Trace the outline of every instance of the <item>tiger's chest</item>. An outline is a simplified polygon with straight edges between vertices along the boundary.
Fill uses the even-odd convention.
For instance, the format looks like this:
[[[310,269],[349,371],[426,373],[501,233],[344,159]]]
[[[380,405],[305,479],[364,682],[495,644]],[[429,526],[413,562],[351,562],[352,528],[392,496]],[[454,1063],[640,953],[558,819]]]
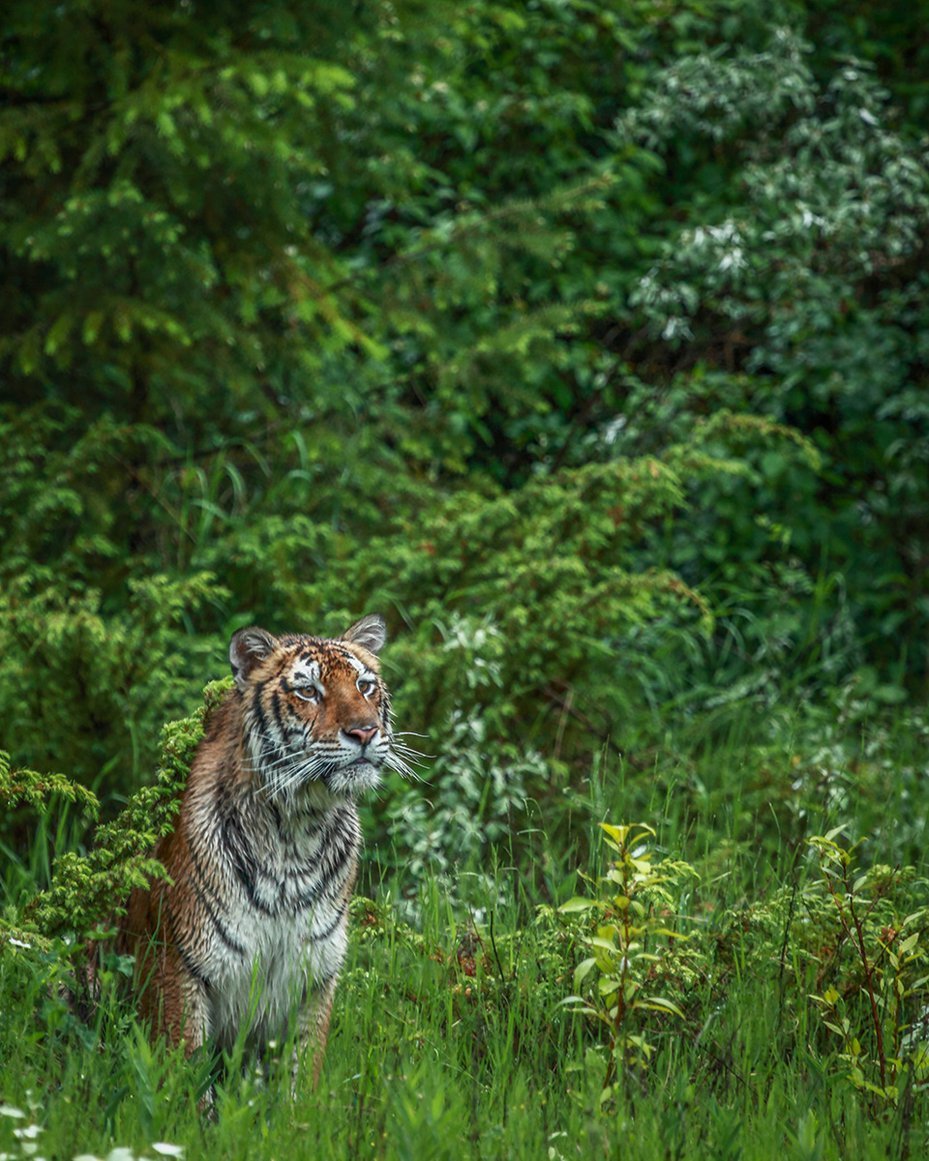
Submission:
[[[326,988],[337,976],[346,952],[348,899],[357,864],[358,826],[355,810],[344,806],[308,820],[283,820],[270,811],[259,819],[220,816],[213,835],[214,881],[221,887],[212,898],[199,891],[202,914],[201,968],[208,981],[208,1020],[211,1036],[223,1047],[230,1047],[244,1030],[249,1040],[262,1044],[285,1035],[291,1018],[308,995]]]
[[[254,918],[235,927],[235,936],[243,950],[239,954],[224,947],[216,948],[210,962],[212,970],[208,1009],[209,1033],[221,1047],[229,1049],[244,1030],[248,1041],[262,1045],[285,1036],[300,1007],[309,995],[337,976],[343,961],[347,944],[345,916],[336,909],[329,909],[320,916],[327,925],[335,924],[325,938],[316,939],[311,936],[312,923]]]

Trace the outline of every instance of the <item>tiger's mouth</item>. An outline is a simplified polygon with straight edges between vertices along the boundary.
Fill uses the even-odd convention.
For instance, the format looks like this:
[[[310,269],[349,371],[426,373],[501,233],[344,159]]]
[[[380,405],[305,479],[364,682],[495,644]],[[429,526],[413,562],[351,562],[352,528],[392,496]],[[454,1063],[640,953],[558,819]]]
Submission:
[[[373,757],[357,757],[350,761],[331,768],[321,774],[320,780],[331,793],[357,796],[377,787],[380,782],[380,768],[383,762]]]

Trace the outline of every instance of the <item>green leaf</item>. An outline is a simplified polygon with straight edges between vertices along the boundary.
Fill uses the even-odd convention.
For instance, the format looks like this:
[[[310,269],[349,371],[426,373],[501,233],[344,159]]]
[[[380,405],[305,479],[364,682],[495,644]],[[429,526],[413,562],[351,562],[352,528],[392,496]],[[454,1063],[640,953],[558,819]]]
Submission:
[[[668,1012],[683,1019],[685,1015],[680,1008],[671,1001],[661,997],[650,997],[634,999],[632,1006],[637,1009],[644,1009]]]
[[[574,985],[575,991],[579,991],[583,981],[594,967],[596,962],[592,957],[584,960],[575,968],[574,975]]]
[[[593,908],[597,905],[589,900],[582,897],[573,897],[558,908],[559,912],[570,914],[586,912]]]

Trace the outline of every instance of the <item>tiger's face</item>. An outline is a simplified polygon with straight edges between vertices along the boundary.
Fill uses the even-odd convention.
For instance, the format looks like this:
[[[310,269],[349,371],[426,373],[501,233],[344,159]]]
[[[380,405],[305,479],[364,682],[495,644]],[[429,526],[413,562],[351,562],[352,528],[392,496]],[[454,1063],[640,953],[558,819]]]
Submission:
[[[381,768],[391,761],[390,695],[382,679],[376,655],[387,637],[384,622],[379,616],[369,616],[356,623],[338,640],[290,634],[277,638],[255,627],[237,631],[230,644],[230,661],[243,707],[243,746],[247,763],[271,797],[318,796],[322,790],[335,797],[353,796],[378,785]]]

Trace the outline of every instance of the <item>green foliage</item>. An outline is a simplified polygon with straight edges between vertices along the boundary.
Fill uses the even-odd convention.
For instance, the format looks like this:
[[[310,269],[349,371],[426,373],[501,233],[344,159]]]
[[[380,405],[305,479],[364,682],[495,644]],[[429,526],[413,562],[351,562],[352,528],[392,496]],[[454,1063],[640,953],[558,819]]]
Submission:
[[[82,813],[94,820],[99,812],[99,802],[91,791],[60,774],[42,774],[35,771],[11,768],[8,754],[0,750],[0,802],[5,810],[10,810],[23,802],[34,809],[44,808],[51,797],[58,796],[79,806]]]
[[[576,994],[564,1002],[604,1025],[608,1035],[608,1063],[603,1084],[602,1100],[611,1099],[618,1072],[625,1075],[635,1068],[646,1069],[655,1051],[644,1026],[648,1012],[684,1018],[682,1010],[671,1000],[650,990],[661,971],[663,948],[688,937],[671,926],[678,908],[681,885],[699,875],[687,862],[662,858],[655,861],[649,845],[656,832],[645,824],[616,825],[601,823],[606,845],[615,855],[607,872],[595,884],[597,898],[574,898],[561,906],[561,912],[593,915],[597,923],[595,934],[583,940],[594,953],[577,965],[574,974],[574,992],[580,992],[585,980],[595,972],[595,985],[588,999]]]
[[[726,1140],[781,1140],[775,1125],[825,1152],[825,1142],[867,1158],[886,1156],[903,1139],[915,1154],[925,1146],[924,1013],[927,988],[910,942],[925,923],[912,906],[925,897],[925,881],[881,867],[852,869],[851,893],[839,886],[839,900],[818,872],[782,887],[777,875],[752,880],[750,857],[728,857],[720,874],[722,849],[709,850],[693,865],[662,853],[650,826],[604,827],[607,869],[588,896],[532,914],[500,901],[490,913],[457,916],[441,885],[424,870],[416,926],[403,921],[390,900],[354,899],[350,960],[340,986],[322,1084],[291,1099],[286,1079],[233,1070],[219,1088],[219,1117],[204,1125],[195,1107],[208,1067],[148,1044],[115,999],[122,964],[108,967],[113,986],[88,1026],[73,1018],[60,990],[69,984],[72,952],[66,943],[39,944],[32,936],[0,946],[0,993],[7,1018],[0,1026],[0,1052],[8,1063],[5,1102],[25,1115],[0,1125],[0,1147],[19,1155],[11,1129],[37,1123],[46,1153],[105,1155],[116,1144],[150,1156],[152,1140],[239,1157],[270,1154],[292,1137],[295,1116],[308,1149],[328,1140],[328,1156],[350,1156],[371,1140],[384,1156],[447,1155],[438,1144],[456,1120],[507,1156],[534,1156],[549,1143],[566,1157],[565,1139],[596,1140],[606,1149],[617,1120],[634,1115],[641,1140],[629,1153],[643,1159],[677,1143],[683,1158],[721,1151]],[[889,1053],[901,1048],[896,1093],[877,1094],[856,1080],[847,1057],[857,1037],[866,1083],[878,1078],[865,970],[851,923],[845,935],[839,909],[859,914]],[[626,1044],[606,1095],[600,1029],[608,1034],[622,979],[631,996],[620,1036]],[[578,1021],[562,1001],[579,974],[593,1021]],[[490,895],[505,899],[507,879],[499,876]],[[703,835],[723,843],[708,814]],[[687,939],[680,938],[682,913],[687,915]],[[629,1061],[646,1055],[647,1069]]]
[[[189,718],[166,725],[161,736],[161,759],[154,782],[136,792],[116,818],[97,829],[93,846],[87,854],[64,852],[57,859],[54,878],[49,888],[35,896],[24,910],[24,925],[46,936],[76,935],[79,941],[107,924],[135,886],[144,886],[154,876],[164,876],[164,869],[150,854],[158,838],[171,831],[195,751],[204,734],[206,720],[231,684],[231,678],[206,686],[203,705]]]
[[[66,374],[92,413],[102,404],[128,408],[135,421],[164,416],[172,382],[182,382],[189,402],[205,400],[202,388],[219,377],[227,406],[239,404],[258,366],[296,360],[312,345],[358,339],[357,329],[323,289],[338,273],[330,254],[298,245],[307,235],[306,206],[299,191],[325,174],[326,166],[313,145],[320,135],[320,106],[336,108],[351,101],[352,77],[344,65],[324,58],[333,47],[322,11],[301,14],[285,4],[239,8],[234,29],[219,8],[205,15],[182,9],[152,12],[131,1],[114,9],[108,5],[11,6],[4,24],[4,88],[8,97],[0,124],[0,147],[8,173],[4,242],[11,275],[4,313],[9,325],[0,354],[20,383]],[[38,200],[27,196],[39,181],[44,193]],[[323,56],[304,51],[311,39]],[[222,180],[203,182],[211,171]]]
[[[63,1004],[76,944],[147,873],[201,730],[201,711],[158,739],[161,722],[189,713],[206,678],[225,672],[225,641],[242,624],[333,633],[367,609],[386,614],[392,641],[385,658],[399,725],[423,752],[420,785],[395,780],[365,809],[371,913],[362,909],[328,1092],[298,1106],[307,1152],[444,1156],[469,1141],[489,1155],[563,1157],[616,1151],[616,1125],[602,1117],[604,1066],[597,1025],[613,1030],[609,1088],[627,1156],[767,1155],[879,1157],[925,1153],[923,930],[927,722],[918,697],[926,678],[927,306],[926,58],[920,6],[819,0],[423,3],[204,6],[12,1],[0,32],[0,319],[0,697],[5,911],[0,960],[4,1096],[46,1130],[47,1154],[122,1146],[146,1156],[157,1139],[232,1157],[292,1150],[294,1114],[249,1075],[230,1081],[220,1124],[200,1129],[195,1068],[141,1042],[109,999],[88,1031]],[[677,927],[645,886],[677,862],[620,852],[612,881],[599,879],[592,824],[610,816],[652,819],[656,851],[684,851],[694,869],[686,943],[656,933]],[[877,865],[855,873],[827,843],[818,873],[797,853],[838,825],[870,837]],[[570,898],[579,861],[596,885],[587,904],[608,934],[586,955],[577,921],[536,906]],[[585,1004],[606,1019],[577,1022],[558,1004],[586,956]],[[90,854],[79,853],[98,802],[104,825]],[[0,1151],[34,1143],[11,1135],[0,1114]],[[684,1014],[628,1007],[649,995]],[[103,965],[114,990],[126,965]]]
[[[438,752],[429,764],[428,799],[425,787],[418,783],[396,787],[386,810],[386,835],[390,839],[392,856],[380,855],[382,867],[392,858],[391,871],[402,870],[406,889],[415,894],[417,882],[426,874],[436,876],[454,900],[486,900],[492,879],[489,870],[495,852],[511,846],[525,816],[528,785],[536,789],[551,779],[551,765],[538,751],[488,735],[488,722],[477,706],[503,696],[502,666],[506,648],[502,633],[490,622],[476,624],[464,615],[454,615],[442,629],[440,656],[462,676],[471,709],[451,708],[443,720],[441,738],[434,734]]]
[[[886,664],[898,651],[885,645],[903,623],[924,625],[923,550],[914,524],[926,502],[927,424],[919,397],[926,379],[924,246],[929,210],[924,144],[899,127],[888,93],[861,62],[845,61],[824,82],[812,72],[808,47],[794,32],[775,30],[764,50],[702,47],[661,69],[645,103],[622,119],[620,132],[657,150],[674,170],[682,150],[726,150],[726,196],[714,199],[712,211],[698,200],[686,207],[684,225],[671,231],[662,255],[640,279],[629,301],[663,344],[686,351],[686,363],[716,372],[743,373],[725,384],[730,400],[811,434],[827,464],[818,488],[799,492],[804,522],[789,529],[789,546],[808,571],[842,576],[844,602],[859,645]],[[789,496],[795,482],[772,462],[765,492]],[[675,405],[700,409],[704,393],[682,382]]]
[[[851,1084],[873,1098],[877,1107],[897,1104],[908,1085],[925,1086],[929,1081],[929,1046],[926,1042],[926,1001],[929,988],[928,955],[923,945],[929,914],[924,906],[904,917],[895,910],[893,893],[903,874],[887,866],[872,867],[860,873],[854,850],[840,845],[834,832],[808,840],[819,858],[822,879],[820,885],[833,901],[838,928],[833,959],[853,957],[860,980],[840,991],[834,983],[812,999],[820,1009],[825,1026],[841,1041],[839,1060]]]
[[[23,767],[67,770],[109,802],[141,784],[154,764],[158,724],[189,706],[232,629],[248,621],[321,632],[368,606],[384,608],[392,625],[401,724],[431,737],[424,748],[451,770],[450,713],[485,717],[479,760],[510,771],[515,720],[531,751],[582,770],[633,708],[726,690],[837,682],[864,664],[901,689],[924,673],[920,641],[925,459],[922,244],[927,196],[917,135],[865,65],[830,62],[804,39],[805,22],[879,62],[889,83],[904,21],[886,30],[818,4],[563,4],[391,5],[348,14],[332,4],[164,12],[127,0],[117,6],[13,4],[4,25],[0,245],[10,273],[1,341],[4,553],[0,562],[0,707],[6,748]],[[444,667],[443,628],[462,615],[500,634],[499,698],[487,708]],[[528,795],[551,780],[532,759]]]

